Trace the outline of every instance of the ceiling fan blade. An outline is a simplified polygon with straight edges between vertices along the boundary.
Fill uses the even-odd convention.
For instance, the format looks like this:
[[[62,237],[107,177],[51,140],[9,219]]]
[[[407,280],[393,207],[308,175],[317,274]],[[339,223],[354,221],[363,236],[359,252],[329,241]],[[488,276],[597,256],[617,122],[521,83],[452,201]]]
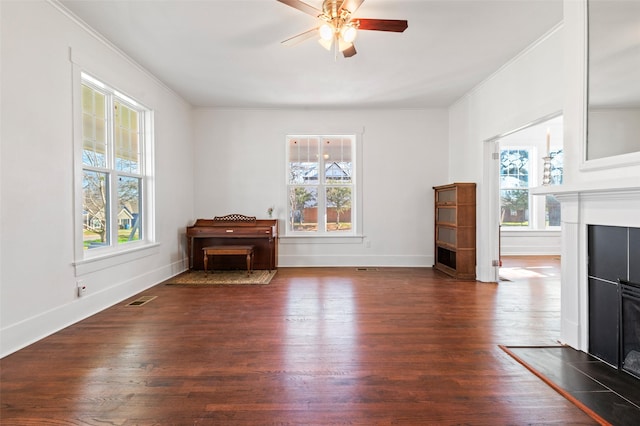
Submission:
[[[365,0],[344,0],[340,8],[342,11],[342,9],[346,9],[348,11],[352,14],[354,14],[364,1]]]
[[[359,18],[352,21],[359,21],[359,30],[374,30],[379,31],[398,32],[402,32],[408,28],[408,24],[407,20],[398,20],[376,19],[369,19]]]
[[[354,56],[357,52],[354,45],[353,44],[348,48],[342,51],[344,57],[347,58]]]
[[[318,34],[318,28],[316,27],[304,32],[294,36],[281,42],[281,44],[288,46],[293,46],[298,44]]]
[[[276,0],[289,6],[299,10],[312,16],[317,17],[321,16],[324,13],[320,10],[299,0]]]

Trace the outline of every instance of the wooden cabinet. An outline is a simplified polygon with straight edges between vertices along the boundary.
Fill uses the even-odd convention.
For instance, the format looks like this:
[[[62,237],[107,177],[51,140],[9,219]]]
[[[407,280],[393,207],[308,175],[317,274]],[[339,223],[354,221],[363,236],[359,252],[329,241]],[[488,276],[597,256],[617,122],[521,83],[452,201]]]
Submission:
[[[460,280],[476,280],[476,183],[454,183],[447,185],[434,187],[435,195],[435,257],[434,268]]]

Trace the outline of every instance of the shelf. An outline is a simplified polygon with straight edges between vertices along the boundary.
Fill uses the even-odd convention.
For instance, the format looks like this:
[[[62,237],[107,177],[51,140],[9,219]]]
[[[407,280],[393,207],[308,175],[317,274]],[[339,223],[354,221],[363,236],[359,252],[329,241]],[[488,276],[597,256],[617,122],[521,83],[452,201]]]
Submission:
[[[435,259],[434,268],[460,280],[475,280],[476,248],[476,183],[455,183],[434,188],[435,194]]]

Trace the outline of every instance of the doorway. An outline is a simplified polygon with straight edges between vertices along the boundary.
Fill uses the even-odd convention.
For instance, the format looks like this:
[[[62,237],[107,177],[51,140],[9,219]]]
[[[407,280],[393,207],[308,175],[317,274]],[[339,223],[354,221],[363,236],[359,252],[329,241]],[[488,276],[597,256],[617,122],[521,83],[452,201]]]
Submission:
[[[498,176],[492,180],[497,187],[492,192],[496,212],[498,251],[498,281],[512,271],[503,270],[504,256],[510,257],[510,268],[517,268],[517,258],[523,258],[523,268],[526,263],[525,257],[552,256],[559,258],[561,247],[561,217],[560,204],[552,194],[544,194],[536,195],[536,189],[545,186],[560,185],[563,181],[563,118],[560,114],[542,119],[523,127],[493,139],[494,151],[493,156],[494,162],[493,173]]]

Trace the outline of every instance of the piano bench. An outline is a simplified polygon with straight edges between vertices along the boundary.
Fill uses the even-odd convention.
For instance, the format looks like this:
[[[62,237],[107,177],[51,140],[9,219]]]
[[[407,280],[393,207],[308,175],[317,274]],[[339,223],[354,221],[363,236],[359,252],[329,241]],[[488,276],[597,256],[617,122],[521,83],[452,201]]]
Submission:
[[[218,245],[216,246],[208,246],[203,248],[204,258],[204,265],[205,275],[208,271],[208,260],[209,256],[228,255],[242,255],[246,256],[247,276],[249,276],[253,271],[254,247],[253,245]]]

